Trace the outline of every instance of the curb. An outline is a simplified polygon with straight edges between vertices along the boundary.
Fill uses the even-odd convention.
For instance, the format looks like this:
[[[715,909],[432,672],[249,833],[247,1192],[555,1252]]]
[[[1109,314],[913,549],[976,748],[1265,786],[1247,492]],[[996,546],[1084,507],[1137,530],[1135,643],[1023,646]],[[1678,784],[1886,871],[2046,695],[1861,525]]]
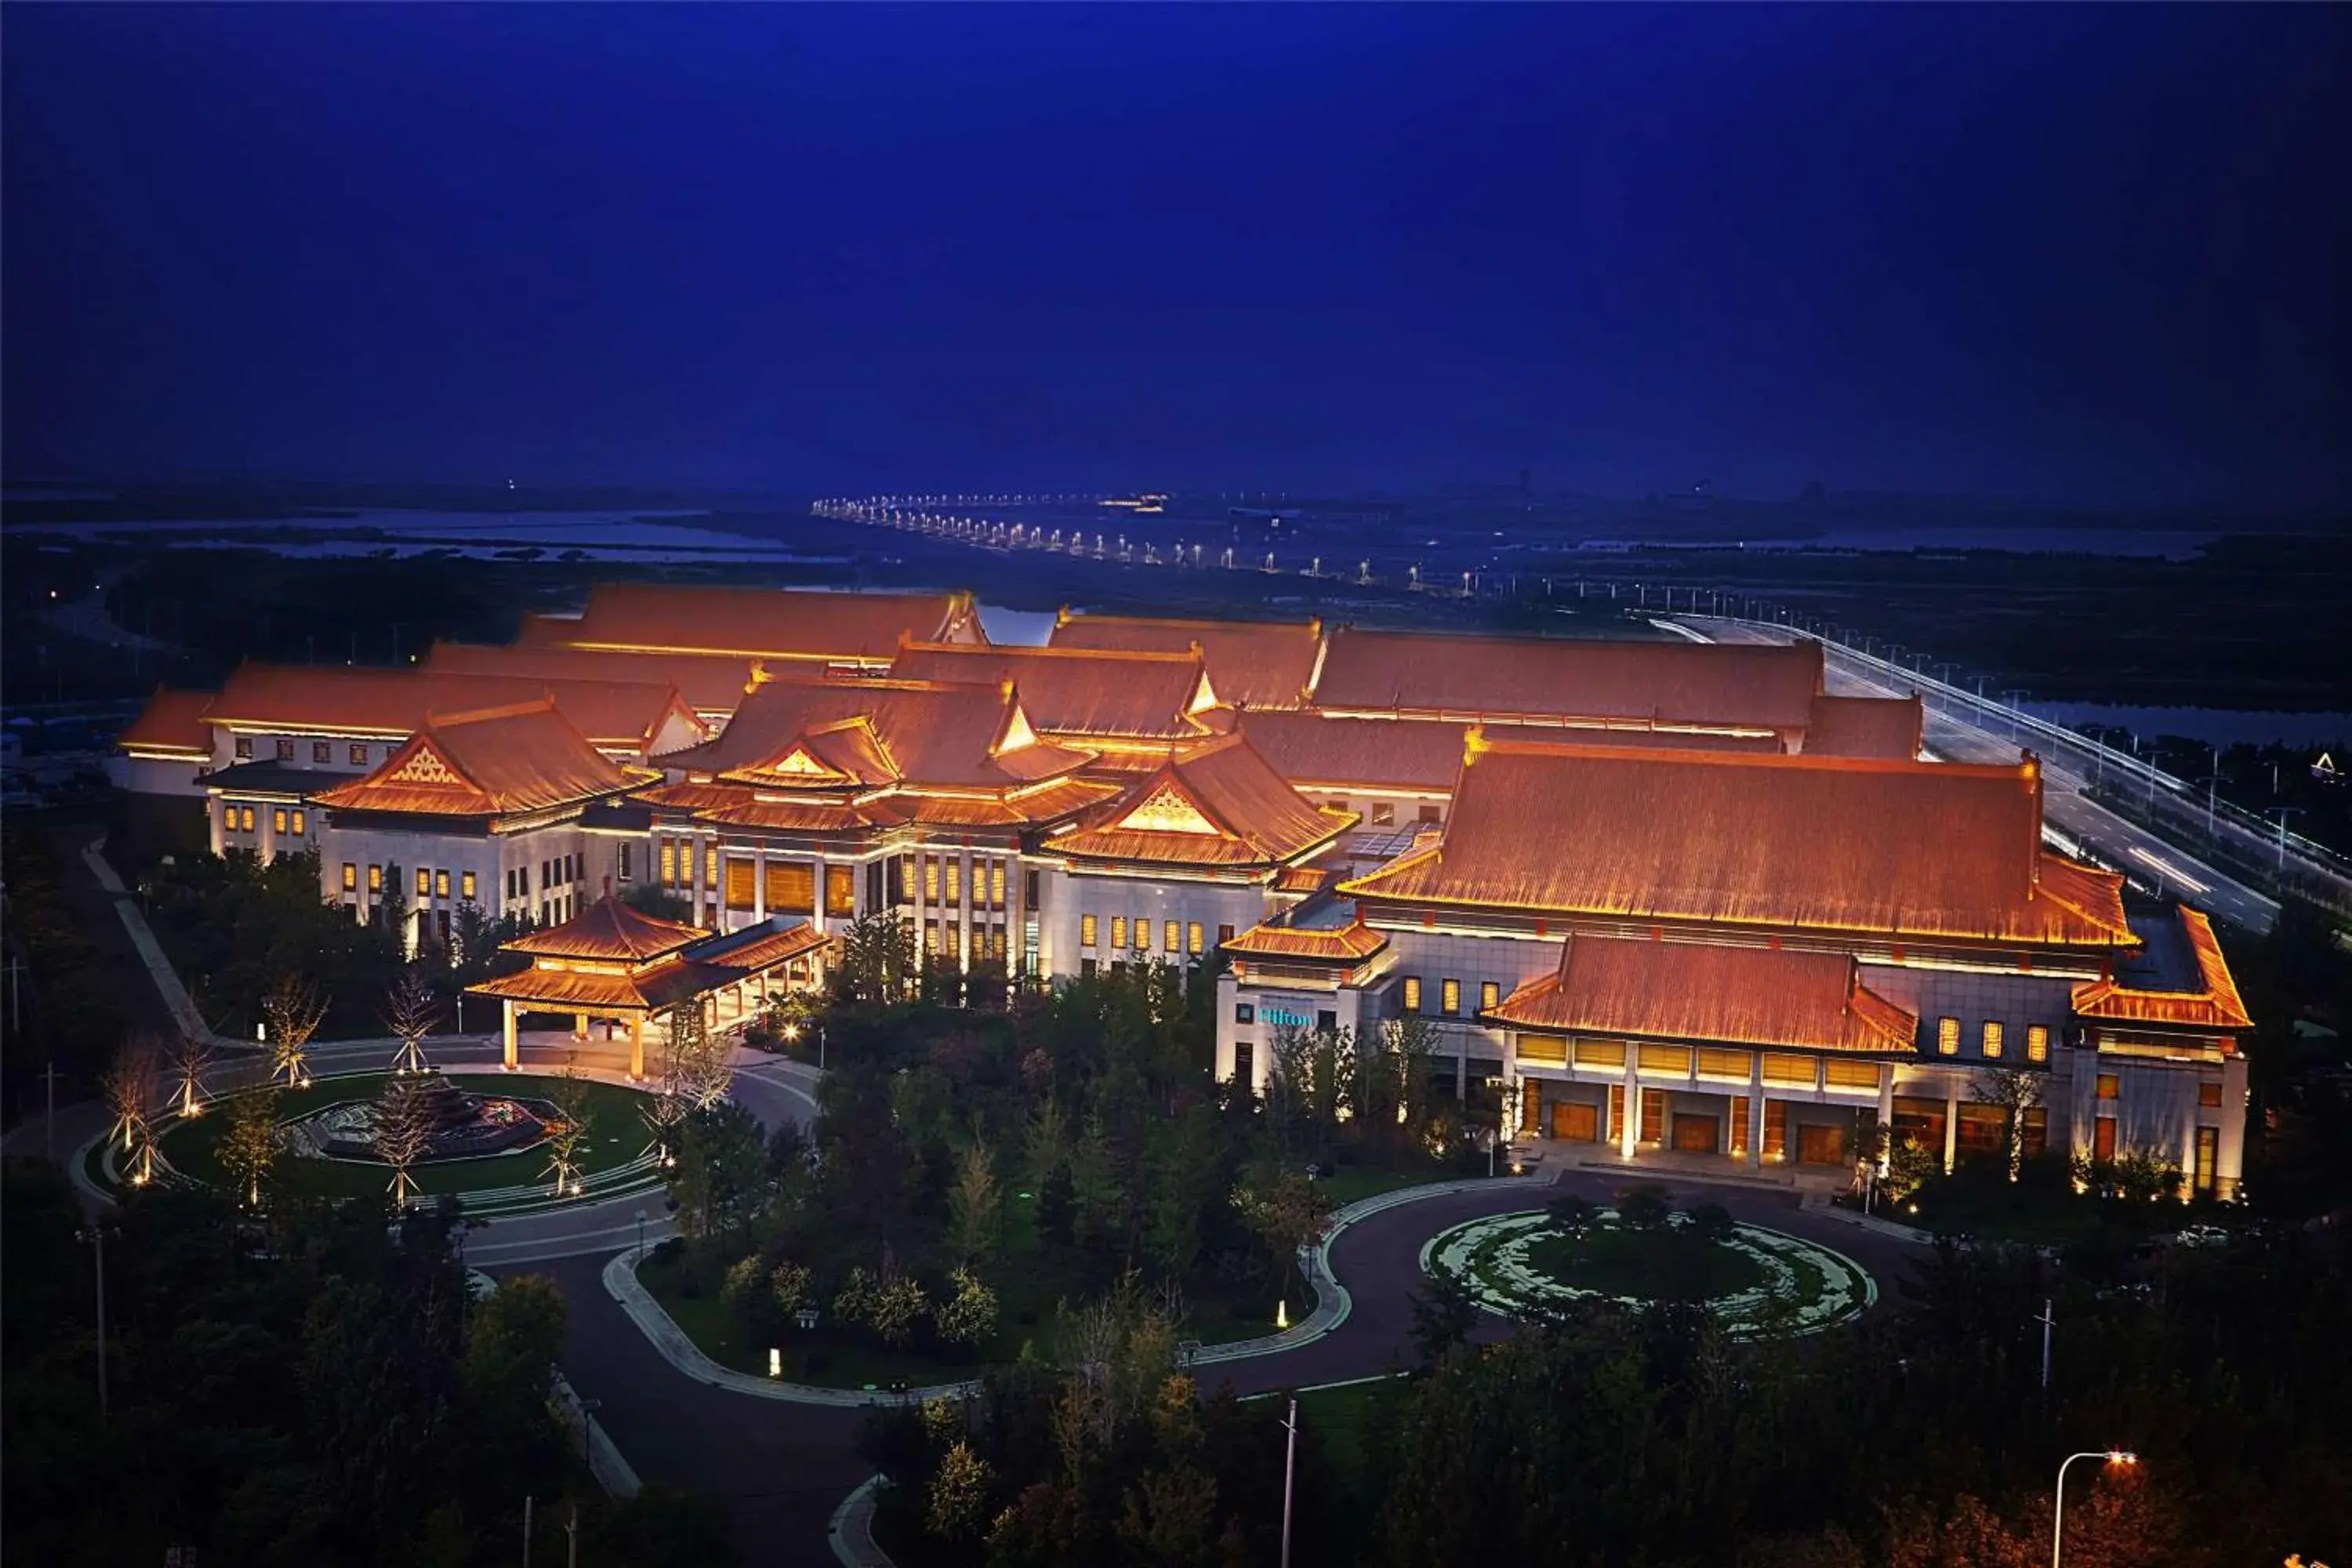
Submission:
[[[828,1539],[835,1560],[846,1568],[895,1568],[893,1561],[872,1538],[871,1526],[878,1493],[887,1481],[878,1473],[852,1490],[832,1514],[828,1527]]]

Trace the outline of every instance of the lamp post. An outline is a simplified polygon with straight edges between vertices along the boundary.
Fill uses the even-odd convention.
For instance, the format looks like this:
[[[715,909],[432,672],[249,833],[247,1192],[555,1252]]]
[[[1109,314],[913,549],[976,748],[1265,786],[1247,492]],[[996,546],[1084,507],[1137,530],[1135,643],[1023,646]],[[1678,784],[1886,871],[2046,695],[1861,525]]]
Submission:
[[[99,1405],[101,1425],[109,1420],[109,1401],[105,1293],[104,1243],[110,1229],[105,1224],[93,1222],[88,1227],[76,1231],[77,1238],[93,1244],[96,1268],[97,1367],[99,1385]]]
[[[1289,1568],[1296,1441],[1297,1433],[1297,1398],[1294,1394],[1288,1401],[1288,1414],[1284,1425],[1286,1433],[1284,1509],[1280,1554],[1281,1568]]]
[[[2060,1568],[2063,1547],[2063,1487],[2066,1469],[2074,1463],[2084,1458],[2102,1459],[2112,1467],[2127,1467],[2137,1464],[2137,1456],[2128,1452],[2109,1450],[2075,1453],[2064,1459],[2059,1468],[2053,1501],[2053,1568]]]

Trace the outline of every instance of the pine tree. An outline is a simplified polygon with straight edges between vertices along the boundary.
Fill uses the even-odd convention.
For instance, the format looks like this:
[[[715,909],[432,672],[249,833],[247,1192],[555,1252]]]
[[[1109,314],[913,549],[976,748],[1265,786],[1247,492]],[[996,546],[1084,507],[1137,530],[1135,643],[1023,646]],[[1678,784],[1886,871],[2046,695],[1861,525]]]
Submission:
[[[1065,1157],[1054,1164],[1041,1185],[1036,1211],[1036,1223],[1040,1235],[1045,1239],[1062,1247],[1073,1244],[1076,1205],[1075,1184],[1069,1161]]]

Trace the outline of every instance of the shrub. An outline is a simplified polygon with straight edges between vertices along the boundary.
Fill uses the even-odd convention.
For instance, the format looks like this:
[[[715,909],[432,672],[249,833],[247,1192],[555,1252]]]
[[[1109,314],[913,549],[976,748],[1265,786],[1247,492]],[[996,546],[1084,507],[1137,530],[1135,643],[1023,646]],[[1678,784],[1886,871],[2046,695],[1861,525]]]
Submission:
[[[1658,1228],[1666,1224],[1671,1211],[1664,1190],[1657,1186],[1645,1184],[1627,1189],[1617,1194],[1617,1210],[1621,1222],[1629,1227],[1646,1230]]]
[[[1727,1238],[1735,1229],[1734,1218],[1723,1205],[1714,1203],[1702,1203],[1686,1211],[1691,1231],[1703,1239],[1718,1241]]]

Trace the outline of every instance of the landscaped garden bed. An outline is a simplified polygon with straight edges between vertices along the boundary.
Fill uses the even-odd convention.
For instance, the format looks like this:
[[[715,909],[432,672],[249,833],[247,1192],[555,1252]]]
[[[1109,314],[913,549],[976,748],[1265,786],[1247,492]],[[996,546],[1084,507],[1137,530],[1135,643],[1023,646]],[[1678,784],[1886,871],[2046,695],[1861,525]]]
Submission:
[[[1519,1212],[1474,1220],[1440,1234],[1423,1250],[1424,1269],[1459,1284],[1480,1307],[1508,1318],[1538,1319],[1596,1300],[1638,1309],[1666,1300],[1702,1304],[1727,1331],[1739,1337],[1822,1329],[1857,1314],[1875,1300],[1875,1285],[1864,1269],[1835,1251],[1776,1230],[1731,1221],[1718,1210],[1693,1214],[1636,1213],[1604,1208],[1562,1215],[1549,1211]]]

